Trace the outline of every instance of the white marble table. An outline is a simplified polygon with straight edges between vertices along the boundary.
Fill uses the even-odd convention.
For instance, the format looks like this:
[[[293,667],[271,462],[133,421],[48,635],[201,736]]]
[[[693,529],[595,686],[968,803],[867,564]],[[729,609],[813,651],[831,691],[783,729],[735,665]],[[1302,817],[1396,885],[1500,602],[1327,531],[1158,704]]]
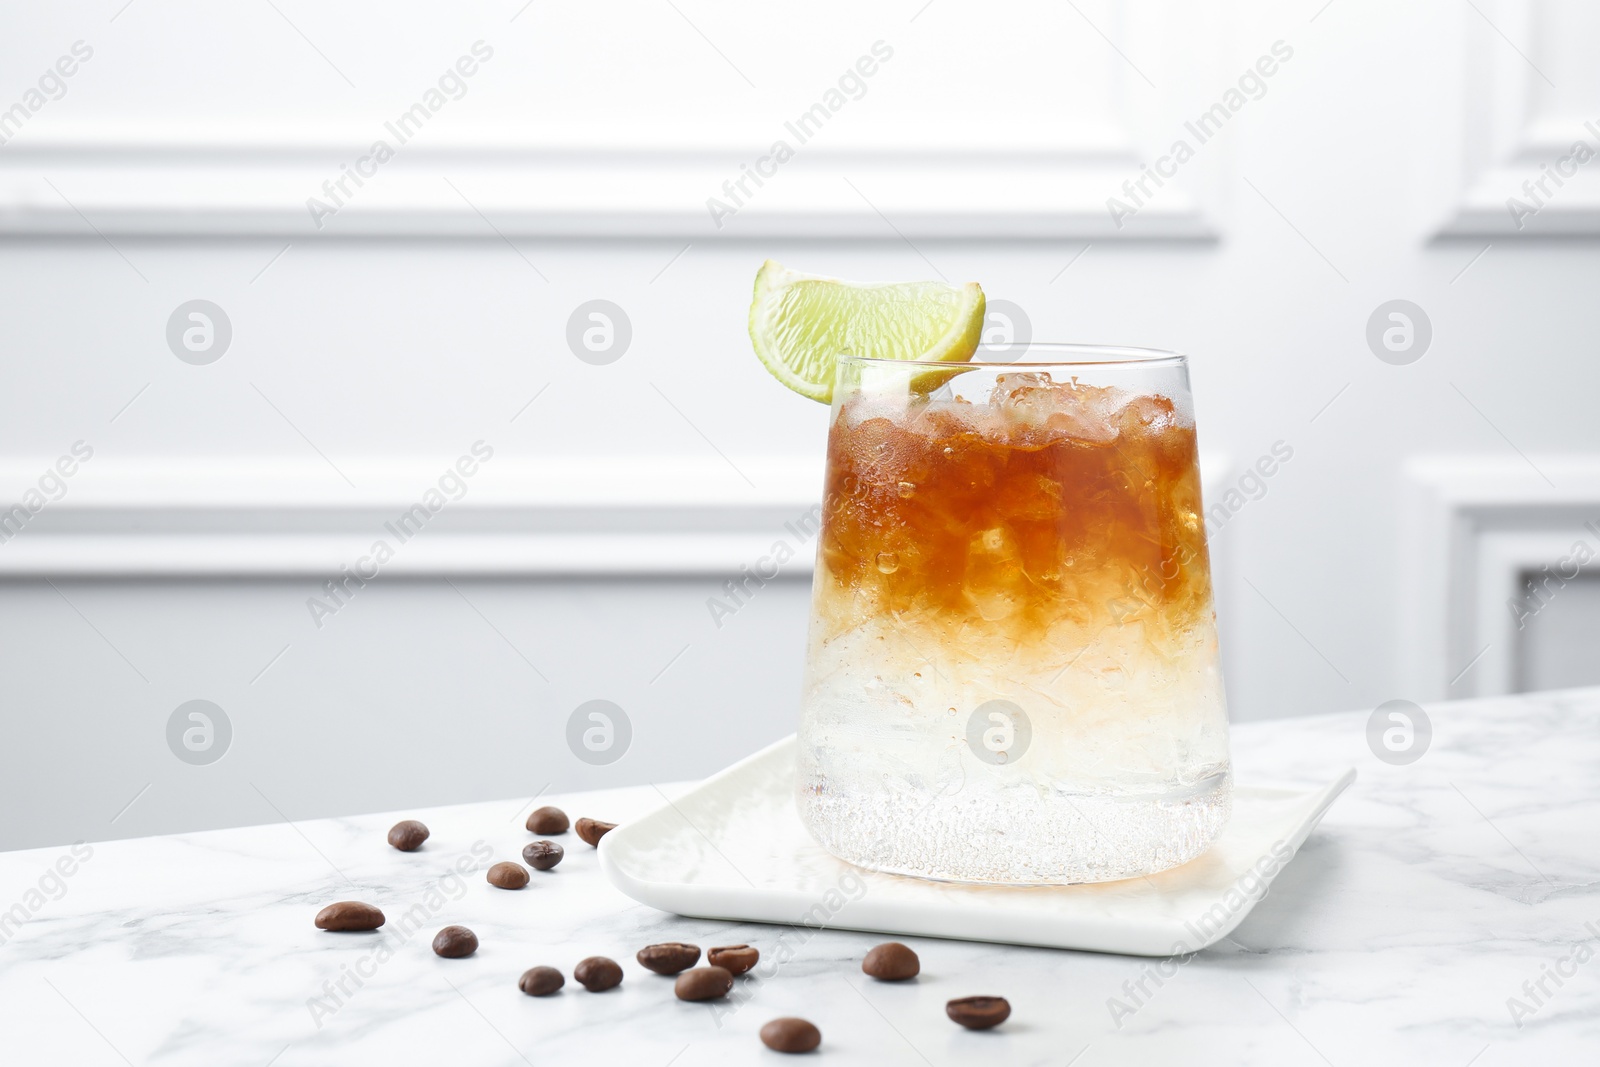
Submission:
[[[1365,745],[1366,712],[1243,726],[1234,733],[1238,778],[1246,782],[1318,781],[1352,763],[1361,775],[1235,935],[1156,982],[1156,960],[930,940],[915,941],[924,975],[909,985],[874,984],[858,968],[872,935],[820,931],[734,1009],[683,1003],[632,959],[639,946],[664,939],[773,946],[780,928],[679,919],[633,903],[604,882],[592,850],[567,834],[567,861],[520,893],[485,884],[484,860],[519,856],[526,800],[134,840],[0,854],[0,908],[17,904],[0,950],[0,1064],[22,1064],[626,1064],[649,1067],[781,1062],[755,1035],[769,1017],[801,1013],[821,1026],[826,1059],[840,1063],[1173,1064],[1478,1065],[1593,1062],[1600,1048],[1600,874],[1600,690],[1433,706],[1433,747],[1412,766],[1386,766]],[[409,939],[318,932],[311,919],[325,902],[353,898],[378,903],[391,919],[420,904],[428,925]],[[540,799],[579,814],[622,821],[660,803],[658,790],[645,787]],[[1008,996],[1014,1017],[993,1033],[966,1033],[944,1019],[944,1000],[977,992]],[[593,953],[624,963],[625,983],[600,996],[570,982],[572,965]],[[474,928],[483,947],[469,960],[441,960],[428,951],[433,930],[456,921]],[[514,984],[522,969],[544,962],[569,973],[567,989],[548,1000],[524,997]],[[400,816],[421,817],[433,830],[424,851],[402,855],[384,844],[385,829]]]

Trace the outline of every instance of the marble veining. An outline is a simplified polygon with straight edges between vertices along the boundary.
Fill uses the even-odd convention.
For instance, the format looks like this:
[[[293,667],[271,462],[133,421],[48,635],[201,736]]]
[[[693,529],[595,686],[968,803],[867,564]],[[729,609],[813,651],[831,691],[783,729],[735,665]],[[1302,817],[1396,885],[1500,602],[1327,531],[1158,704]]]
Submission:
[[[1352,764],[1360,775],[1237,931],[1189,960],[1160,960],[914,938],[924,974],[904,986],[872,982],[858,966],[874,935],[676,918],[631,902],[605,882],[592,849],[566,834],[566,861],[519,893],[490,888],[482,872],[495,859],[516,859],[525,842],[517,800],[56,848],[0,854],[0,1064],[125,1064],[626,1063],[640,1067],[777,1062],[755,1035],[775,1015],[804,1014],[823,1030],[823,1057],[837,1063],[1171,1064],[1517,1064],[1592,1060],[1600,1042],[1600,689],[1430,706],[1432,746],[1414,765],[1388,766],[1366,749],[1366,711],[1237,726],[1233,737],[1237,779],[1258,785],[1315,783]],[[727,1004],[688,1005],[632,960],[637,948],[660,939],[763,947],[764,961]],[[623,822],[661,804],[649,786],[548,797],[570,813]],[[1008,996],[1013,1019],[993,1033],[966,1033],[944,1019],[944,1000],[977,992]],[[336,899],[364,899],[384,908],[390,923],[381,933],[337,935],[313,929],[314,912]],[[623,962],[627,978],[616,991],[589,995],[569,979],[574,963],[593,953]],[[473,927],[483,947],[468,960],[440,960],[428,950],[433,932],[452,921]],[[563,993],[540,1001],[519,993],[516,976],[542,962],[570,975]],[[384,844],[386,827],[403,816],[422,818],[433,832],[423,851],[403,855]]]

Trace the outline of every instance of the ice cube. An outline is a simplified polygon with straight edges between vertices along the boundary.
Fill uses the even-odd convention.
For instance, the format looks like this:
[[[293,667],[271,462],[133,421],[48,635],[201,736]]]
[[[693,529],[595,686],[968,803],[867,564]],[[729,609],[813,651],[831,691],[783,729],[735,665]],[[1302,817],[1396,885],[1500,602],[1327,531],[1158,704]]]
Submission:
[[[1115,417],[1126,396],[1121,389],[1081,385],[1075,380],[1057,383],[1046,372],[1021,372],[998,375],[990,402],[1007,422],[1008,436],[1012,445],[1027,448],[1041,448],[1067,439],[1097,445],[1113,442],[1120,430]]]

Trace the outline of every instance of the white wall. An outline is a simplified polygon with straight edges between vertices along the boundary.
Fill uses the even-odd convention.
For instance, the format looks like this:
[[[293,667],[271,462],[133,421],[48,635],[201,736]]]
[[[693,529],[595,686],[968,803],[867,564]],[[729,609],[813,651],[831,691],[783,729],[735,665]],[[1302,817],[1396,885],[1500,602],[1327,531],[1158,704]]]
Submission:
[[[1600,118],[1594,15],[1578,2],[1078,4],[811,5],[777,12],[730,3],[551,5],[216,5],[141,0],[17,9],[0,32],[1,110],[80,39],[95,52],[0,148],[0,504],[18,499],[77,440],[95,449],[64,493],[0,548],[1,848],[387,808],[703,775],[791,728],[805,614],[806,554],[719,629],[704,606],[728,575],[765,554],[814,499],[826,412],[782,391],[755,362],[743,330],[751,279],[764,257],[843,277],[973,279],[1027,311],[1035,338],[1147,344],[1190,352],[1203,443],[1223,488],[1281,439],[1295,455],[1215,536],[1230,699],[1239,720],[1495,691],[1529,678],[1600,679],[1528,651],[1504,604],[1515,573],[1555,559],[1600,513],[1591,296],[1600,281],[1600,162],[1569,180],[1519,233],[1503,201]],[[479,439],[496,449],[467,490],[320,630],[304,602]],[[321,230],[304,203],[480,39],[495,53]],[[880,40],[894,54],[723,228],[704,204]],[[1119,230],[1105,205],[1280,40],[1294,56]],[[629,755],[604,768],[579,763],[564,743],[569,713],[595,697],[621,704],[636,728]],[[190,767],[166,749],[166,719],[191,698],[223,706],[236,732],[225,759]],[[1416,302],[1432,321],[1432,346],[1412,365],[1382,363],[1366,344],[1368,317],[1393,298]],[[225,309],[234,338],[216,363],[180,362],[164,336],[174,308],[200,297]],[[567,348],[568,317],[593,298],[625,308],[633,341],[614,364],[587,365]]]

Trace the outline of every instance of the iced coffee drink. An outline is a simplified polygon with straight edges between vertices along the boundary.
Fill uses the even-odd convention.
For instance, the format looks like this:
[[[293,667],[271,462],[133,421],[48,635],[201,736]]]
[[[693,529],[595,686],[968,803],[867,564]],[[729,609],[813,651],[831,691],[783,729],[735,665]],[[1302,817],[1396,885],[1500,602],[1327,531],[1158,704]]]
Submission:
[[[1205,849],[1229,817],[1231,778],[1194,422],[1184,357],[1144,351],[1035,345],[990,364],[982,347],[957,371],[948,362],[840,357],[834,389],[799,738],[798,809],[813,835],[833,854],[863,867],[934,878],[1005,884],[1054,884],[1128,878],[1185,863]]]

